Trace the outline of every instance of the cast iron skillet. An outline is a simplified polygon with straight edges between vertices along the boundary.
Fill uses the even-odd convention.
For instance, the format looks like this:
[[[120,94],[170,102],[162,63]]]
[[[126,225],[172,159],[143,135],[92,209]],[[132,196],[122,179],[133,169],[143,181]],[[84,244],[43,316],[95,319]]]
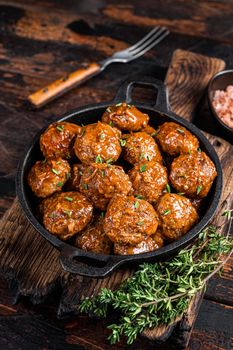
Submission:
[[[208,196],[208,200],[204,215],[195,227],[178,240],[163,247],[157,251],[135,255],[122,256],[94,254],[77,248],[68,243],[63,242],[48,232],[40,223],[36,217],[36,209],[35,200],[27,184],[26,177],[27,173],[36,160],[43,159],[39,147],[39,138],[44,129],[39,132],[27,150],[18,167],[16,182],[17,194],[22,207],[28,219],[37,231],[47,240],[60,251],[60,261],[63,269],[69,272],[91,277],[104,277],[120,266],[124,264],[134,263],[135,264],[147,261],[153,261],[164,260],[175,254],[183,247],[190,243],[208,223],[212,217],[218,205],[222,188],[222,172],[220,162],[216,153],[213,147],[197,127],[171,112],[169,107],[167,91],[165,85],[160,81],[148,77],[142,80],[136,81],[126,81],[119,89],[113,101],[85,106],[69,112],[58,120],[77,123],[78,125],[93,123],[100,119],[104,111],[109,105],[119,103],[123,101],[127,103],[136,105],[141,110],[149,114],[150,118],[150,123],[154,128],[166,121],[173,121],[178,123],[190,130],[199,140],[201,149],[205,151],[215,164],[218,175],[214,183]],[[132,100],[132,89],[137,86],[147,88],[153,88],[157,94],[154,104],[140,104]]]

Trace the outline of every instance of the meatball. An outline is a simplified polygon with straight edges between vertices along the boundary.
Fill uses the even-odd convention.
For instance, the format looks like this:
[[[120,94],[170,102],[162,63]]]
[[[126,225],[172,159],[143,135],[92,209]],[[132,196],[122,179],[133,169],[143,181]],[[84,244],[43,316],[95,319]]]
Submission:
[[[147,125],[149,120],[149,116],[147,114],[143,113],[136,108],[135,106],[126,104],[127,103],[119,103],[119,104],[112,106],[108,107],[106,111],[104,113],[102,117],[102,121],[111,125],[118,127],[119,129],[131,131],[139,131],[139,130]]]
[[[125,143],[123,147],[123,156],[125,160],[134,165],[144,160],[148,161],[153,160],[158,162],[162,164],[162,157],[155,141],[151,136],[144,132],[138,132],[133,134],[124,136]]]
[[[153,161],[150,161],[146,163],[140,163],[134,166],[128,173],[133,186],[134,191],[134,195],[140,195],[144,197],[147,201],[153,204],[157,201],[162,194],[167,185],[168,181],[167,169],[163,166],[157,162]]]
[[[58,122],[51,124],[41,136],[40,139],[40,147],[43,154],[45,158],[52,157],[60,157],[68,159],[74,155],[73,148],[74,142],[76,137],[81,131],[81,127],[75,124],[66,122]]]
[[[70,166],[68,162],[58,157],[59,158],[50,158],[46,160],[42,161],[37,161],[34,165],[29,172],[28,177],[28,183],[34,194],[38,197],[44,198],[49,196],[56,192],[62,191],[62,187],[67,180],[70,174]]]
[[[112,242],[104,232],[103,228],[103,224],[104,218],[100,216],[97,218],[86,227],[78,236],[76,240],[75,245],[81,249],[95,253],[104,254],[110,254],[111,252],[112,246]]]
[[[157,214],[151,204],[144,200],[136,199],[132,196],[119,195],[115,195],[109,203],[105,217],[104,226],[104,231],[113,242],[119,242],[128,244],[135,245],[139,243],[143,240],[145,236],[153,235],[156,231],[158,226],[158,218]]]
[[[166,239],[171,240],[177,240],[181,236],[188,232],[195,224],[198,220],[198,215],[191,203],[187,198],[177,194],[168,193],[163,195],[160,199],[156,208],[159,216],[160,225],[162,230],[163,235]]]
[[[72,168],[71,169],[71,174],[67,182],[66,183],[66,187],[65,185],[66,190],[73,191],[79,191],[80,180],[82,175],[85,168],[86,167],[82,164],[73,164]]]
[[[132,189],[132,185],[129,179],[129,177],[124,171],[122,167],[114,165],[107,164],[93,163],[83,171],[80,183],[80,192],[86,195],[93,204],[97,208],[101,210],[105,210],[111,198],[116,194],[122,194],[127,195]]]
[[[85,227],[90,221],[92,217],[93,208],[91,203],[87,199],[86,197],[78,192],[69,191],[71,192],[65,192],[58,194],[56,194],[51,197],[44,200],[43,207],[43,223],[46,229],[51,233],[57,236],[62,240],[66,240],[73,236],[85,228]]]
[[[203,152],[197,152],[190,154],[185,154],[181,155],[172,162],[170,176],[170,180],[173,186],[177,191],[183,193],[189,197],[196,198],[201,198],[206,197],[208,193],[217,174],[215,166],[208,156]]]
[[[120,139],[121,134],[119,130],[108,125],[100,122],[88,125],[83,127],[82,133],[77,136],[74,146],[75,153],[78,158],[85,164],[89,164],[97,160],[100,162],[107,162],[112,163],[116,161],[119,157],[121,152]]]
[[[131,255],[149,252],[154,251],[162,247],[163,245],[163,239],[161,235],[157,234],[157,231],[156,234],[149,236],[145,236],[141,242],[135,245],[123,244],[118,242],[114,244],[114,253],[118,255]]]
[[[160,126],[157,132],[156,139],[163,151],[173,156],[177,156],[184,153],[191,153],[197,150],[199,146],[199,142],[197,138],[184,127],[176,123],[172,122],[166,122]]]

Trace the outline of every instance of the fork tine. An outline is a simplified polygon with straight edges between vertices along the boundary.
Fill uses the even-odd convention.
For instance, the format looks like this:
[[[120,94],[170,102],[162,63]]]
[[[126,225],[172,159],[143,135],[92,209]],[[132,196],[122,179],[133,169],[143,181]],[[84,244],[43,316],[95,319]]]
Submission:
[[[127,48],[128,49],[125,49],[130,51],[135,49],[140,45],[142,44],[148,39],[156,32],[161,28],[158,26],[157,26],[155,27],[146,35],[139,41],[133,45]]]
[[[133,60],[141,56],[151,49],[152,48],[157,44],[163,40],[169,33],[169,32],[167,29],[165,32],[148,46],[143,49],[143,50],[138,52],[135,54],[133,54],[130,60]]]
[[[162,27],[161,29],[161,26],[157,32],[153,34],[153,36],[148,39],[148,40],[138,47],[133,51],[130,52],[130,54],[137,54],[137,53],[145,48],[153,42],[163,34],[166,30],[166,28]]]

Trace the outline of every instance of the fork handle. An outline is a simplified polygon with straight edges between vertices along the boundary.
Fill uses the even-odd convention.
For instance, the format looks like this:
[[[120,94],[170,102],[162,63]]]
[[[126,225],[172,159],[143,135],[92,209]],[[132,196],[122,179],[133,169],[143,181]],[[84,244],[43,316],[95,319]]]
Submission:
[[[44,105],[48,102],[62,95],[76,86],[80,84],[101,71],[101,65],[97,63],[91,63],[85,67],[77,70],[60,79],[57,80],[45,87],[28,96],[29,101],[37,108],[38,108]]]

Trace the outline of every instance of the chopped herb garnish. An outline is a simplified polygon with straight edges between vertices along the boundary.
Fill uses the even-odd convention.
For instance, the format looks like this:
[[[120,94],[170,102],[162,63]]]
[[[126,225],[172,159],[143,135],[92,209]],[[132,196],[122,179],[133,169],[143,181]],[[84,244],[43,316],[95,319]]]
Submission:
[[[100,217],[104,218],[105,214],[105,212],[101,212]]]
[[[66,200],[70,202],[74,201],[73,200],[73,198],[69,197],[65,197]]]
[[[57,175],[61,174],[60,173],[60,172],[53,168],[52,167],[52,172]]]
[[[66,159],[70,159],[71,157],[70,152],[67,152]]]
[[[109,107],[105,110],[109,113],[111,113],[111,108]]]
[[[134,205],[134,206],[136,210],[139,206],[139,202],[137,200]]]
[[[59,161],[55,163],[58,165],[62,163]]]
[[[147,155],[146,158],[148,161],[151,161],[152,157],[153,156]]]
[[[80,170],[78,171],[79,175],[83,175],[83,172]]]
[[[81,134],[81,137],[84,136],[84,135],[86,131],[83,127]]]
[[[199,147],[197,150],[197,152],[202,152],[201,148]]]
[[[191,153],[191,149],[188,149],[188,152],[191,156],[192,151]]]
[[[109,124],[112,128],[113,125],[113,122],[111,121],[110,120]]]
[[[163,215],[168,215],[171,211],[167,209],[167,211],[166,209],[163,213]]]
[[[83,184],[83,187],[86,191],[88,189],[88,185],[87,184]]]
[[[137,223],[138,226],[143,226],[144,225],[144,221],[140,221],[138,222]]]
[[[43,164],[45,164],[47,160],[45,159],[42,161],[40,162]]]
[[[58,182],[56,186],[58,187],[62,187],[63,186],[63,182]]]
[[[72,212],[68,210],[64,210],[64,213],[66,213],[70,219],[71,215]]]
[[[66,179],[69,179],[71,177],[71,173],[67,172],[69,173],[66,173],[65,177],[66,175]]]
[[[146,154],[142,153],[140,154],[140,158],[138,159],[143,160],[141,159],[145,158],[145,155]]]
[[[105,171],[103,170],[101,170],[102,177],[105,177]]]
[[[120,144],[123,148],[126,144],[126,140],[122,139],[120,139]]]
[[[156,136],[160,131],[159,127],[156,131],[151,134],[152,137]]]
[[[142,165],[140,168],[140,172],[145,172],[147,167],[146,164]]]
[[[166,184],[166,191],[169,193],[171,193],[171,189],[169,184]]]
[[[64,125],[59,125],[56,127],[57,131],[62,132],[64,128]]]
[[[99,137],[100,140],[104,139],[105,136],[104,133],[101,133]]]
[[[178,132],[182,134],[184,133],[184,130],[180,129],[177,129]]]
[[[100,154],[98,154],[95,161],[97,163],[101,163],[102,165],[103,162],[101,157]]]
[[[141,195],[137,195],[136,198],[141,199],[145,199],[145,197]]]
[[[130,110],[132,107],[132,106],[128,104],[127,105],[127,106]]]
[[[179,192],[181,193],[178,193],[176,194],[182,196],[186,193]]]
[[[112,160],[112,158],[109,158],[106,162],[108,166],[109,167],[110,167]]]
[[[85,126],[82,122],[81,125],[83,128]]]
[[[122,105],[122,103],[119,103],[115,105],[117,107]]]
[[[202,188],[202,185],[198,185],[200,186],[197,186],[197,190],[196,191],[197,195],[201,192]]]

